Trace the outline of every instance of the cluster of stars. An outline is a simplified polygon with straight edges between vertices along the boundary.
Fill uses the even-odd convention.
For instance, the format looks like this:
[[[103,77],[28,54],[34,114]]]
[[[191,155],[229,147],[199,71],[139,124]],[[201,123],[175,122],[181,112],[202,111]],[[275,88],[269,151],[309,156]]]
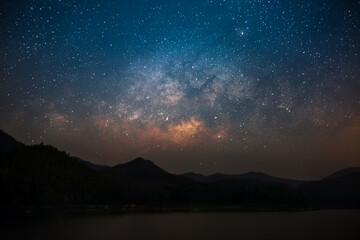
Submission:
[[[274,171],[282,166],[311,166],[316,159],[340,156],[329,164],[330,168],[343,164],[344,155],[351,164],[358,163],[360,154],[354,143],[359,141],[360,103],[360,4],[356,1],[286,1],[278,0],[238,1],[232,0],[182,1],[95,1],[56,0],[50,1],[14,1],[5,2],[0,11],[1,25],[0,72],[0,128],[28,143],[47,142],[93,162],[113,164],[143,155],[176,172],[190,169],[208,172],[215,171],[233,171],[234,167]],[[341,146],[337,155],[326,149],[337,145]],[[348,148],[343,145],[348,134]],[[273,162],[274,167],[269,167],[268,162]]]

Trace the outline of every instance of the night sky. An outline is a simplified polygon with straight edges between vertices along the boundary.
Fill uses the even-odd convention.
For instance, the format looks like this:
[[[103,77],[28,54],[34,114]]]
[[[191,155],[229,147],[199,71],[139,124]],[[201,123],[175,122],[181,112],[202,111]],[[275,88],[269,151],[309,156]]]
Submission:
[[[71,154],[99,164],[115,165],[142,156],[170,172],[177,173],[192,171],[208,174],[217,172],[230,173],[241,173],[249,171],[262,171],[276,176],[306,179],[317,179],[341,168],[360,165],[360,1],[342,0],[239,1],[227,0],[210,0],[206,1],[184,0],[69,1],[65,0],[41,1],[15,1],[3,1],[0,5],[0,128],[26,144],[50,144]]]

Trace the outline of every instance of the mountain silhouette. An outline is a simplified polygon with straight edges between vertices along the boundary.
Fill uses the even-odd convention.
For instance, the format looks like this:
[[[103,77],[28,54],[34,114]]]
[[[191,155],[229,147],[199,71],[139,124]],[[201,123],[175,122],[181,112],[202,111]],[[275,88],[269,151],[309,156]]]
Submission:
[[[182,175],[171,174],[162,169],[149,160],[138,158],[126,163],[119,164],[113,167],[94,164],[72,156],[51,146],[42,144],[31,146],[23,145],[4,132],[0,132],[0,140],[2,152],[0,152],[0,202],[4,206],[33,206],[56,205],[60,204],[68,206],[81,205],[107,205],[126,206],[132,204],[151,207],[164,207],[191,208],[199,206],[214,207],[222,207],[235,206],[243,208],[259,208],[263,209],[272,208],[360,208],[360,168],[350,168],[339,171],[321,180],[304,182],[300,181],[273,177],[263,173],[253,172],[238,175],[214,174],[209,176],[193,173],[189,173]]]
[[[186,182],[190,182],[187,178],[173,174],[167,172],[156,165],[152,161],[143,159],[139,157],[129,162],[117,165],[113,167],[103,168],[100,172],[105,176],[121,181],[146,182],[156,182],[161,183],[167,185],[171,183]]]
[[[305,183],[299,187],[299,190],[304,199],[305,203],[311,206],[322,208],[360,208],[360,168],[347,168],[334,173],[323,179],[318,181],[310,181]]]
[[[91,169],[85,164],[78,161],[64,152],[59,151],[55,148],[51,146],[40,144],[42,145],[25,146],[18,150],[6,153],[0,154],[0,193],[0,202],[4,203],[19,204],[61,204],[94,203],[102,203],[122,200],[118,196],[119,190],[118,186]]]
[[[207,176],[200,174],[190,172],[192,173],[186,173],[182,175],[190,179],[203,182],[213,182],[226,179],[249,179],[260,180],[266,182],[275,182],[284,183],[294,187],[297,187],[303,183],[304,183],[304,181],[288,179],[274,177],[260,172],[250,172],[242,174],[231,174],[231,175],[219,173]]]
[[[96,171],[103,171],[111,168],[110,166],[104,165],[100,165],[92,163],[93,162],[86,161],[82,159],[77,157],[72,157],[79,162],[83,163],[89,167],[90,168]]]
[[[360,167],[353,167],[351,168],[347,168],[336,172],[330,175],[325,178],[324,179],[324,180],[337,179],[344,178],[348,178],[348,177],[353,175],[355,176],[360,174]]]
[[[5,131],[0,130],[0,153],[5,153],[10,152],[21,148],[25,145],[16,140],[11,136],[4,132]]]
[[[118,184],[125,191],[128,198],[132,203],[141,204],[164,205],[172,203],[176,200],[176,192],[185,185],[193,183],[192,181],[184,177],[169,173],[157,166],[149,160],[146,160],[142,158],[137,158],[129,162],[121,164],[115,166],[98,172]]]
[[[107,170],[110,174],[122,176],[127,177],[131,177],[137,179],[143,179],[143,180],[147,179],[158,178],[156,177],[163,178],[170,177],[171,175],[164,170],[157,166],[152,162],[139,157],[129,162],[123,164],[119,164]]]

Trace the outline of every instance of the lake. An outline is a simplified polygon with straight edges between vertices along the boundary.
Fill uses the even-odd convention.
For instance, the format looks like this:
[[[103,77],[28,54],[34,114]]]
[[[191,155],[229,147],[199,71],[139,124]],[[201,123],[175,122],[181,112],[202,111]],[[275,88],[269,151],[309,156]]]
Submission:
[[[289,239],[293,240],[298,239],[324,239],[328,240],[335,239],[360,239],[360,210],[324,210],[320,211],[288,212],[220,212],[198,213],[174,213],[152,214],[122,214],[118,215],[70,217],[51,217],[31,219],[0,220],[0,239],[18,239],[55,240],[59,239],[70,240],[93,240],[97,239],[104,240],[120,240],[169,239],[173,240],[182,239],[194,240],[231,239]]]

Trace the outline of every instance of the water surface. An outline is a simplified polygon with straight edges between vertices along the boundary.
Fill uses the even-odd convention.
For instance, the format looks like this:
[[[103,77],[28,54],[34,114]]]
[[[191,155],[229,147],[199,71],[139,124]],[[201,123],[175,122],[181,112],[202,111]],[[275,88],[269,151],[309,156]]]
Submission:
[[[245,212],[179,213],[153,214],[131,214],[96,216],[68,217],[55,217],[23,219],[4,220],[0,221],[0,239],[32,239],[43,240],[51,239],[55,240],[62,239],[93,240],[97,239],[106,240],[123,240],[170,239],[174,240],[181,239],[195,240],[230,239],[294,239],[328,239],[360,239],[360,210],[324,210],[322,211],[290,212]]]

